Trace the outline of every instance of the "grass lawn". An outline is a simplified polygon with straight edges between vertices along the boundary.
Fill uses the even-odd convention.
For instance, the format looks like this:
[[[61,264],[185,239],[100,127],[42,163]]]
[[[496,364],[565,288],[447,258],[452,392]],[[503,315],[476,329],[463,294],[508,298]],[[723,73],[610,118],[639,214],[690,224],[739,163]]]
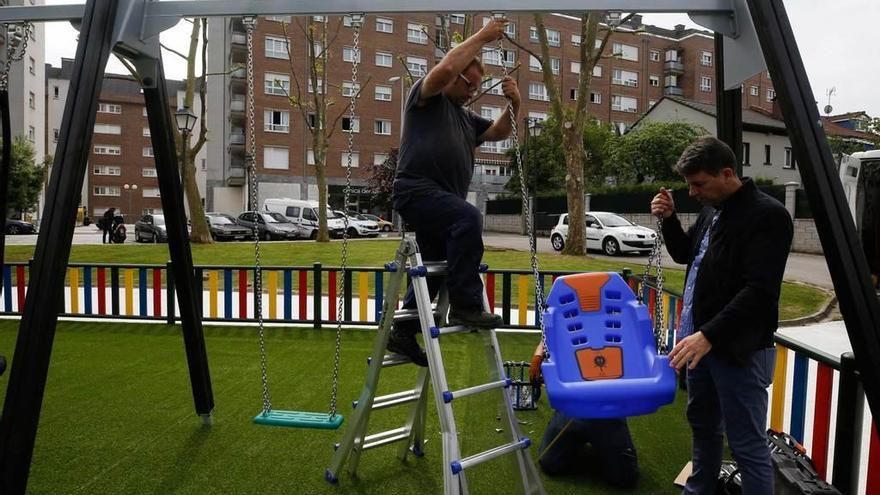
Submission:
[[[29,494],[81,493],[86,494],[134,493],[231,494],[268,493],[337,494],[430,494],[442,492],[440,433],[433,402],[429,402],[426,457],[399,462],[393,445],[364,453],[357,477],[343,476],[337,488],[326,484],[321,477],[332,456],[332,446],[344,431],[296,430],[251,425],[250,419],[260,410],[260,377],[257,339],[255,328],[206,327],[206,339],[216,405],[214,426],[202,427],[194,412],[180,329],[167,325],[61,322],[56,335],[31,472]],[[272,328],[267,332],[272,400],[277,409],[327,411],[333,347],[333,332],[294,328]],[[634,418],[629,421],[639,457],[641,476],[635,494],[677,494],[671,482],[689,457],[690,437],[684,415],[685,396],[680,392],[675,403],[652,415]],[[501,444],[494,397],[483,394],[456,401],[455,412],[465,455]],[[479,335],[468,334],[452,337],[443,346],[449,381],[453,388],[485,382],[485,363]],[[344,333],[339,401],[343,414],[350,412],[350,401],[360,393],[374,332],[353,329]],[[509,460],[498,459],[468,471],[471,494],[512,494],[514,470]],[[547,494],[622,493],[585,477],[544,480]],[[552,411],[542,397],[538,411],[518,413],[525,433],[538,443]],[[535,345],[534,336],[500,335],[504,359],[528,359]],[[411,366],[384,370],[381,393],[411,388],[415,375]],[[372,432],[403,425],[404,409],[394,408],[373,413]],[[18,321],[0,320],[0,350],[13,349]],[[5,393],[8,374],[0,378],[0,393]],[[282,246],[270,248],[278,257]],[[138,246],[145,254],[155,248]],[[197,259],[207,255],[199,248]]]
[[[338,266],[341,261],[341,242],[319,243],[309,241],[261,243],[262,265],[267,266],[309,266],[316,262],[329,266]],[[72,248],[70,262],[136,264],[164,264],[169,260],[168,245],[132,244],[118,245],[76,245]],[[622,271],[625,267],[641,274],[647,261],[645,257],[623,257],[618,261],[607,261],[592,258],[551,254],[539,254],[539,268],[544,271]],[[252,243],[215,243],[210,245],[192,245],[193,258],[196,265],[254,266],[254,249]],[[780,319],[785,320],[809,315],[819,311],[827,297],[825,293],[803,285],[784,283],[780,305]],[[349,267],[380,267],[394,258],[399,240],[353,240],[349,252]],[[530,269],[529,252],[488,247],[483,259],[492,269]],[[27,261],[32,257],[34,246],[6,246],[6,261]],[[666,278],[665,287],[677,292],[681,292],[684,281],[684,271],[669,269],[664,271]],[[517,301],[518,287],[515,280],[512,285],[512,301]],[[496,284],[496,301],[500,302],[501,286],[500,279]],[[355,295],[358,282],[355,277]]]

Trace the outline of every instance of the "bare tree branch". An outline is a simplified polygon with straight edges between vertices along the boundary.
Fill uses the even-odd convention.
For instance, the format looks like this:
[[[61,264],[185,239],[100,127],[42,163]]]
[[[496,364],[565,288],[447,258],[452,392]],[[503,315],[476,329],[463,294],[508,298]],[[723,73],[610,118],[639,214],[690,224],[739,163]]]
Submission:
[[[187,60],[187,56],[173,49],[162,43],[160,43],[161,48],[162,48],[176,55],[185,60]]]

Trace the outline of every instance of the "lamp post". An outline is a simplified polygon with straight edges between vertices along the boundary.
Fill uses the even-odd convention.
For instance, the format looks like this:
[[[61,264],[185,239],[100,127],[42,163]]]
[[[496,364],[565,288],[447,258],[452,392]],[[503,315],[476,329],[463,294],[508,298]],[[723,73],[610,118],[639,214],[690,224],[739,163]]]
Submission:
[[[529,187],[530,196],[529,200],[530,204],[531,222],[533,231],[536,231],[535,218],[536,195],[537,189],[537,163],[532,163],[538,160],[533,160],[528,162],[530,170],[531,182],[531,187]],[[543,127],[539,118],[527,117],[525,119],[526,130],[526,153],[528,153],[528,143],[540,135]],[[522,176],[520,180],[526,180]]]
[[[188,106],[179,109],[175,114],[175,117],[178,130],[181,132],[182,139],[182,143],[180,161],[182,162],[179,169],[183,170],[186,165],[187,154],[189,145],[189,136],[194,128],[197,118],[192,112]]]
[[[132,197],[134,193],[138,188],[138,184],[130,184],[126,183],[123,185],[123,189],[128,192],[128,210],[130,216],[132,207]],[[124,214],[123,217],[124,219]]]
[[[387,79],[387,81],[393,83],[399,81],[400,83],[400,108],[399,131],[398,157],[399,159],[400,142],[402,142],[403,123],[405,111],[405,79],[401,76],[393,76]],[[392,222],[397,230],[402,233],[403,229],[401,227],[402,221],[397,212],[392,209]]]

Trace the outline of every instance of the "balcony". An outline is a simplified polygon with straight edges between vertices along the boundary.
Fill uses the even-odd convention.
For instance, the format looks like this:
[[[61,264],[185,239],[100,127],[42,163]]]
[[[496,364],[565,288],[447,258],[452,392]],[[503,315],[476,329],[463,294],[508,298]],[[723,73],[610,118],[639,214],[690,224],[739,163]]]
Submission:
[[[229,72],[229,92],[234,95],[241,94],[245,94],[246,88],[246,68],[241,67]]]
[[[684,68],[683,64],[679,61],[666,61],[664,65],[664,70],[667,75],[680,75],[684,73]]]
[[[683,96],[683,89],[677,86],[667,86],[665,87],[664,88],[664,95],[667,96],[679,96],[679,97]]]
[[[231,41],[232,45],[242,46],[246,47],[247,37],[245,33],[233,31],[231,35]]]
[[[230,102],[230,111],[238,113],[244,113],[246,109],[246,101],[244,95],[233,95]]]
[[[227,171],[227,173],[225,181],[227,186],[242,186],[245,184],[246,180],[245,168],[244,168],[243,164],[237,163],[233,163]]]
[[[242,129],[234,129],[229,135],[227,145],[229,150],[243,150],[245,143],[245,135]]]

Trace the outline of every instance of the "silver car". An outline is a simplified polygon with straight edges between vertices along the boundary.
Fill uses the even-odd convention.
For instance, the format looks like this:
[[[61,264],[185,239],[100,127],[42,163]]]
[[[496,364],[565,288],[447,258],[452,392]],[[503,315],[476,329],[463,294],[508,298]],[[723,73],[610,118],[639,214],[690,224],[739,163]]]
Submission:
[[[291,240],[303,238],[300,228],[284,216],[279,213],[273,212],[260,212],[248,211],[240,214],[238,218],[238,223],[243,226],[252,230],[256,227],[260,239],[265,241],[274,240]]]

